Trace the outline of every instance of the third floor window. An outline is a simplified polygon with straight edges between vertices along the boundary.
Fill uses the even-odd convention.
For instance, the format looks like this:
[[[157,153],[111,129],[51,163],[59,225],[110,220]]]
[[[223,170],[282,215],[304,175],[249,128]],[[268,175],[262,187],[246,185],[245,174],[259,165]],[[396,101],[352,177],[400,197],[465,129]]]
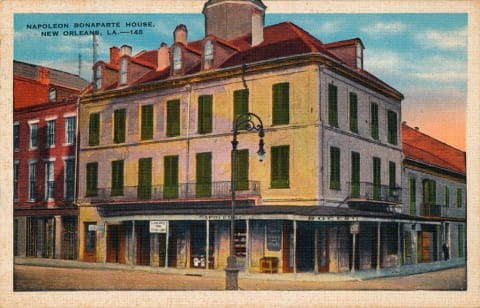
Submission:
[[[289,122],[289,82],[275,84],[272,86],[273,98],[273,116],[272,123],[273,125],[288,124]]]
[[[373,139],[378,140],[379,138],[379,128],[378,109],[378,104],[374,103],[371,103],[371,115],[370,120],[371,132],[371,136]]]
[[[395,145],[396,145],[398,141],[397,132],[397,116],[396,112],[389,110],[388,111],[388,120],[387,118],[388,124],[388,143]]]
[[[76,126],[75,117],[68,117],[66,118],[65,119],[65,143],[68,144],[74,144],[75,142],[75,134]]]
[[[334,127],[338,127],[338,101],[337,88],[334,84],[329,84],[328,87],[328,121],[330,125]]]
[[[180,135],[180,101],[178,100],[172,100],[167,102],[167,130],[166,135],[169,137],[176,136]]]
[[[199,97],[198,102],[199,106],[198,107],[198,133],[203,134],[212,132],[212,114],[213,110],[212,105],[212,95],[203,95]]]
[[[30,125],[30,148],[33,149],[37,148],[38,144],[37,138],[38,128],[38,123],[33,123],[31,124]]]
[[[100,114],[98,113],[92,113],[90,114],[89,123],[89,144],[90,146],[94,146],[99,144],[100,134]]]
[[[143,105],[141,108],[141,140],[149,140],[153,138],[153,128],[154,124],[153,119],[153,105]]]
[[[126,127],[126,110],[124,109],[119,109],[114,111],[114,137],[113,139],[114,143],[124,143],[125,141]]]
[[[47,121],[47,147],[50,147],[55,145],[55,120],[49,120],[51,121]]]
[[[353,92],[350,92],[349,97],[350,98],[349,115],[350,115],[349,120],[350,131],[356,133],[358,133],[358,101],[357,94]]]

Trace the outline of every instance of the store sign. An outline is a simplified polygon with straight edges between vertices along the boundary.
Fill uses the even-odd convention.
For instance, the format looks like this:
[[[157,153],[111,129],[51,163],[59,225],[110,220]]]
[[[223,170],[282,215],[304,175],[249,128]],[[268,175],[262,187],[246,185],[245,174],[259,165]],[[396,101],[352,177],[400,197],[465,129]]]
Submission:
[[[89,224],[88,227],[88,231],[104,231],[105,229],[105,225],[97,225]]]
[[[168,223],[168,221],[150,221],[150,233],[167,233]]]
[[[359,222],[355,222],[351,224],[350,229],[350,233],[353,234],[358,234],[359,232]]]

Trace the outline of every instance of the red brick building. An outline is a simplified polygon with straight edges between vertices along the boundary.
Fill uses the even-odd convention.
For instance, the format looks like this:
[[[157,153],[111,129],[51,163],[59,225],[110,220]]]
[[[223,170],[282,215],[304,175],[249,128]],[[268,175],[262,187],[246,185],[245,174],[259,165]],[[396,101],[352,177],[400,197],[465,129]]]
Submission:
[[[77,255],[77,224],[78,210],[74,203],[75,190],[76,142],[77,113],[76,108],[77,97],[88,82],[75,75],[31,64],[14,61],[14,186],[14,201],[15,255],[39,257],[75,259]]]

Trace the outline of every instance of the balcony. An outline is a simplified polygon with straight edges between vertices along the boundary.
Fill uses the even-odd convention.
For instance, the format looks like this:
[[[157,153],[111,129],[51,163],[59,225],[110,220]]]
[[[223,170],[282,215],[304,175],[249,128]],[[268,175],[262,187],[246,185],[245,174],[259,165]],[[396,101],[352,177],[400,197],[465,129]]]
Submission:
[[[231,198],[231,181],[226,181],[222,182],[202,183],[182,183],[175,185],[137,186],[126,186],[121,190],[109,188],[98,188],[96,196],[85,196],[82,201],[93,203],[118,202],[144,201],[165,201],[179,199],[227,199]],[[260,197],[260,181],[238,182],[236,193],[236,198]]]
[[[420,215],[426,217],[440,217],[445,216],[445,212],[444,207],[441,206],[443,205],[433,204],[422,204],[421,208],[421,212]]]
[[[387,185],[376,185],[372,183],[367,182],[363,182],[355,183],[348,182],[348,187],[350,195],[349,199],[363,199],[375,201],[380,201],[392,203],[402,203],[402,190],[399,186],[391,187]]]

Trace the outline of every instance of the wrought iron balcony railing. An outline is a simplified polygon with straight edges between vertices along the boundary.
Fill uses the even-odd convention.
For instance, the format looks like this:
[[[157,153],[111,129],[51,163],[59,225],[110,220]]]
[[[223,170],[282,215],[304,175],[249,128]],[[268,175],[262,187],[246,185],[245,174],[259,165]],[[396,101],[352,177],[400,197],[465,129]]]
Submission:
[[[88,192],[83,199],[83,201],[94,203],[103,202],[113,202],[151,200],[188,199],[231,198],[231,182],[225,181],[223,182],[199,183],[182,183],[170,185],[134,186],[125,186],[123,188],[99,188],[95,191]],[[260,181],[246,181],[237,183],[236,197],[255,197],[260,196]]]
[[[348,187],[351,200],[356,198],[363,199],[396,203],[402,203],[402,190],[399,186],[392,187],[385,185],[378,185],[373,183],[365,182],[357,182],[359,183],[348,182]]]
[[[421,209],[421,216],[430,217],[440,217],[445,216],[445,211],[443,206],[442,205],[434,204],[422,204]]]

